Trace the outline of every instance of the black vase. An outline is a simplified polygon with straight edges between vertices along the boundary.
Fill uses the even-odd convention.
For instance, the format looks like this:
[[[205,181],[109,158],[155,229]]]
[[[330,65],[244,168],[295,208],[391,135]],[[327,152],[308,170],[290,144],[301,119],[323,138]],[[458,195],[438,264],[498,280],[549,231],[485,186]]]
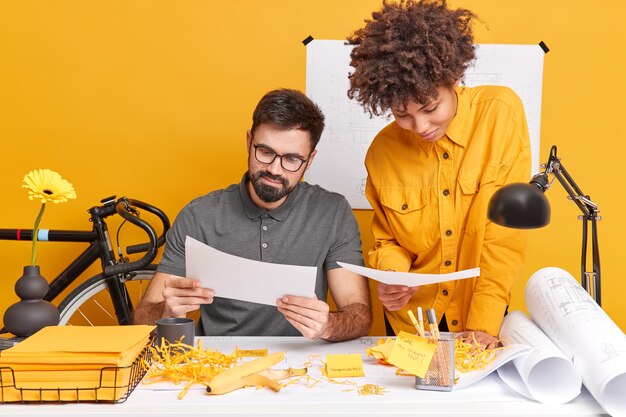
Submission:
[[[57,325],[60,319],[59,312],[55,306],[49,302],[42,299],[46,294],[48,290],[48,283],[46,279],[41,276],[39,266],[29,266],[24,267],[24,275],[18,279],[15,285],[15,292],[21,300],[8,308],[5,313],[3,319],[5,328],[13,334],[19,337],[26,337],[32,335],[45,326]]]

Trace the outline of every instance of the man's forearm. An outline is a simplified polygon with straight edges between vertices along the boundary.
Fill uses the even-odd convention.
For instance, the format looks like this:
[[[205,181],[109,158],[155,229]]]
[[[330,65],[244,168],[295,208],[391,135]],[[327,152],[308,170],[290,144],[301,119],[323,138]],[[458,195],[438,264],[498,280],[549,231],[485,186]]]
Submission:
[[[135,310],[133,314],[133,324],[138,324],[155,325],[156,320],[162,318],[164,307],[164,301],[157,303],[140,303]]]
[[[343,307],[342,309],[330,313],[329,317],[327,335],[329,335],[323,339],[332,342],[336,342],[354,339],[366,335],[369,331],[371,324],[371,309],[369,305],[359,303],[355,303]]]

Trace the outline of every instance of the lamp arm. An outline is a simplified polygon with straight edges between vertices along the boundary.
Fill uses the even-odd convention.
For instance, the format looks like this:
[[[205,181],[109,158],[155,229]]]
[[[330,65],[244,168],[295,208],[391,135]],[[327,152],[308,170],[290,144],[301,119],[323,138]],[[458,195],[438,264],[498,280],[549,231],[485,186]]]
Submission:
[[[579,207],[585,218],[590,220],[595,218],[600,219],[597,214],[599,213],[598,206],[591,200],[589,196],[584,194],[580,188],[573,179],[562,164],[557,154],[557,148],[554,144],[551,148],[549,158],[546,164],[544,164],[545,168],[544,172],[535,177],[544,176],[543,180],[544,184],[538,184],[544,192],[550,185],[547,181],[547,175],[551,173],[556,177],[568,194],[571,200]]]
[[[555,177],[561,184],[570,197],[571,200],[576,204],[587,219],[598,218],[598,207],[588,196],[583,193],[566,170],[564,166],[560,162],[553,168],[552,172]]]
[[[568,194],[570,199],[576,204],[583,214],[580,218],[583,224],[582,237],[581,272],[581,284],[586,291],[591,295],[599,306],[601,305],[601,282],[599,250],[597,228],[597,221],[602,219],[600,218],[598,206],[591,200],[589,196],[584,194],[562,164],[556,154],[556,146],[553,146],[550,152],[550,156],[548,161],[545,165],[546,168],[543,174],[546,178],[548,173],[552,173],[561,184]],[[587,271],[587,238],[589,222],[591,223],[592,265],[592,272]],[[544,189],[549,187],[549,183]]]
[[[569,173],[561,163],[561,159],[556,154],[556,145],[552,145],[550,149],[550,156],[547,161],[543,166],[545,167],[544,171],[534,177],[535,183],[544,191],[550,187],[548,180],[548,174],[553,174],[556,179],[560,182],[572,201],[576,204],[585,217],[589,219],[593,218],[599,212],[598,207],[580,188]]]
[[[591,221],[592,227],[592,260],[593,270],[594,292],[594,298],[598,305],[601,306],[601,286],[600,275],[601,277],[600,268],[599,246],[598,244],[597,221],[594,217]]]
[[[547,178],[547,174],[554,174],[554,176],[561,184],[569,196],[569,199],[575,203],[584,215],[578,217],[583,223],[582,246],[581,263],[580,267],[581,273],[581,283],[583,287],[593,298],[600,307],[601,303],[600,272],[600,250],[598,246],[598,228],[597,221],[602,219],[599,215],[598,205],[591,200],[588,195],[585,195],[569,173],[561,163],[561,159],[556,154],[556,146],[552,146],[550,150],[550,157],[545,165],[545,171],[533,178],[535,183],[544,191],[550,187]],[[592,272],[587,271],[587,233],[589,226],[591,222],[591,242]]]

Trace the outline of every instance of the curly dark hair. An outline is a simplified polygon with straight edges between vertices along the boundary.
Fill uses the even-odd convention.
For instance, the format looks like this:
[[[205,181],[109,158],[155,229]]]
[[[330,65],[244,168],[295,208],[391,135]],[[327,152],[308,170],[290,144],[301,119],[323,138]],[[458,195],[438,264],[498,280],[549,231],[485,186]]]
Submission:
[[[314,150],[319,141],[325,125],[325,118],[320,107],[316,104],[303,93],[297,90],[291,89],[278,89],[269,92],[262,97],[255,109],[253,115],[253,122],[251,130],[252,135],[261,124],[268,124],[283,130],[298,129],[310,133],[311,150]]]
[[[351,64],[355,71],[349,75],[350,85],[347,97],[358,100],[370,115],[381,115],[392,108],[404,108],[410,100],[421,104],[437,97],[437,87],[451,87],[462,78],[465,71],[475,57],[472,28],[474,13],[466,9],[449,10],[445,0],[401,0],[398,4],[385,0],[380,11],[374,12],[364,27],[355,31],[347,40],[347,45],[354,45],[351,55]]]

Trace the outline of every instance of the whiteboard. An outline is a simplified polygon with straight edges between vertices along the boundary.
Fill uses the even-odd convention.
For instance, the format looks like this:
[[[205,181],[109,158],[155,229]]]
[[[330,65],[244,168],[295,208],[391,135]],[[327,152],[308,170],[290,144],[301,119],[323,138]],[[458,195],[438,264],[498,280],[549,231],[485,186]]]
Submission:
[[[340,40],[313,40],[306,46],[306,94],[320,106],[326,118],[326,127],[317,148],[318,152],[314,162],[305,175],[307,181],[344,195],[354,209],[367,209],[371,208],[364,194],[367,175],[364,164],[365,155],[372,140],[379,131],[393,120],[392,115],[371,118],[356,101],[348,100],[347,93],[349,88],[348,75],[353,68],[349,66],[351,46]],[[539,45],[479,44],[476,50],[476,61],[465,73],[464,86],[501,85],[510,87],[520,96],[526,112],[531,143],[531,170],[533,174],[539,172],[539,156],[542,84],[544,52]]]

